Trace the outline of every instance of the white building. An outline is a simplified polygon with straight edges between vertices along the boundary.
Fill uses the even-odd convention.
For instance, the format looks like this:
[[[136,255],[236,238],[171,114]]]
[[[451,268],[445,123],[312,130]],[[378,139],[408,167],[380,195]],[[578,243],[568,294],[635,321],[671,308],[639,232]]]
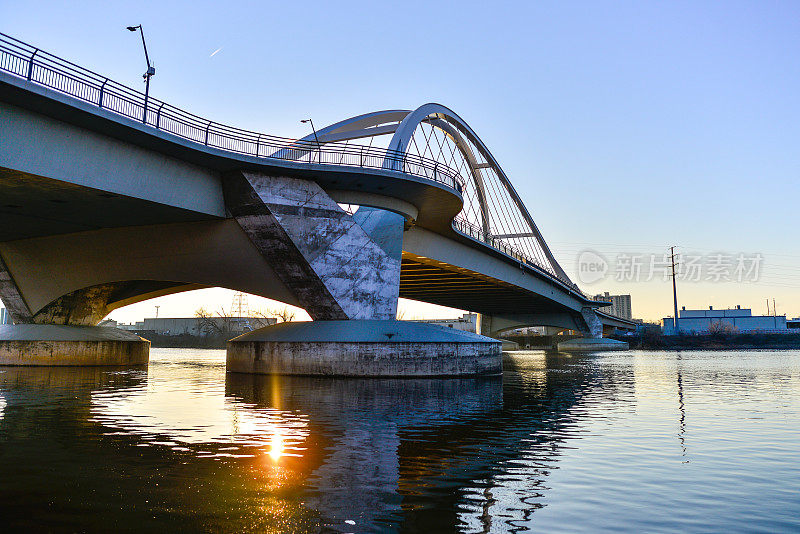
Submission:
[[[594,295],[593,300],[598,301],[609,301],[613,303],[611,305],[598,308],[598,310],[604,313],[625,319],[632,320],[631,296],[629,294],[625,295],[610,295],[607,291],[603,294]]]
[[[732,329],[740,333],[788,333],[786,315],[758,316],[753,316],[750,309],[744,309],[739,306],[733,309],[724,309],[716,310],[710,305],[708,310],[687,310],[684,306],[679,312],[679,328],[681,333],[688,334],[706,334],[717,325]],[[662,318],[662,330],[665,335],[675,335],[674,321],[672,317]]]
[[[437,325],[447,328],[452,328],[473,333],[477,332],[477,313],[464,313],[461,318],[449,319],[436,319],[414,320],[410,322],[420,322]]]

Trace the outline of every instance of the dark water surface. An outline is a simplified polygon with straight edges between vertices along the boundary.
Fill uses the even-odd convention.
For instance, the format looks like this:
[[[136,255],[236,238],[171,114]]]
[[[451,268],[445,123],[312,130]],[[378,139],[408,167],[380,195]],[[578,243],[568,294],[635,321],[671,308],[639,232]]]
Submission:
[[[504,378],[473,380],[354,380],[225,375],[224,351],[152,349],[150,368],[133,370],[90,368],[0,368],[0,531],[417,532],[571,532],[594,531],[663,532],[800,532],[800,351],[638,352],[576,356],[538,352],[514,353],[506,358]]]

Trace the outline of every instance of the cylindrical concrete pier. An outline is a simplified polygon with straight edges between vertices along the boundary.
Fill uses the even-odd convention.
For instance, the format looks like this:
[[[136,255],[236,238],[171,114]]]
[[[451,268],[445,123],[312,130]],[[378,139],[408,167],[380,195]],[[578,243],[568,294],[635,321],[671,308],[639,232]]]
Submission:
[[[382,320],[345,320],[284,323],[267,327],[235,338],[228,343],[227,356],[227,372],[266,374],[380,377],[431,377],[497,375],[502,372],[501,341],[471,333],[422,323]]]
[[[25,324],[0,326],[0,365],[27,366],[121,366],[144,365],[148,364],[150,342],[132,333],[114,328],[102,327]]]

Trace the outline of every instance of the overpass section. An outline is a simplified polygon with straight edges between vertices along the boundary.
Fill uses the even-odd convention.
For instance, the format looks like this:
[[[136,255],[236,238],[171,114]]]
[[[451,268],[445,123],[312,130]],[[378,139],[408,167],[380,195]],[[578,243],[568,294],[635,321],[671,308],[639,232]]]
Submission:
[[[316,325],[291,325],[251,335],[232,344],[228,364],[243,371],[290,372],[305,341],[335,348],[304,373],[371,374],[469,374],[499,371],[498,344],[479,335],[467,340],[422,324],[410,327],[394,321],[398,296],[477,311],[484,316],[482,332],[494,336],[510,324],[560,326],[601,338],[604,319],[561,269],[507,178],[480,139],[454,112],[435,103],[410,111],[395,110],[366,114],[329,126],[311,138],[292,140],[232,128],[200,118],[132,90],[5,36],[0,41],[0,294],[16,324],[0,334],[11,340],[27,324],[28,355],[51,340],[75,341],[92,328],[97,341],[119,334],[99,331],[94,325],[115,308],[150,298],[203,287],[222,286],[268,297],[307,309]],[[80,363],[50,351],[34,361],[15,344],[4,344],[6,363]]]

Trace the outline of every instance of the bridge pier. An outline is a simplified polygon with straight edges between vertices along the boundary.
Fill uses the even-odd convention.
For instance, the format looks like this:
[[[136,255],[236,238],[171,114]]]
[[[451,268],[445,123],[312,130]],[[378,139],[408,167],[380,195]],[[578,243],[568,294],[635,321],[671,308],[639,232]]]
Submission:
[[[621,350],[627,350],[629,347],[628,343],[601,337],[603,336],[603,325],[593,308],[589,307],[585,307],[581,309],[581,314],[582,324],[579,320],[580,329],[584,337],[569,340],[558,343],[557,347],[559,351],[574,352],[591,352]]]
[[[142,365],[148,362],[150,342],[120,329],[94,326],[105,316],[109,298],[115,289],[113,285],[99,286],[74,292],[60,298],[35,313],[31,310],[23,297],[8,268],[0,257],[0,297],[5,304],[14,325],[0,325],[0,365],[46,366],[95,365]]]
[[[351,217],[315,181],[239,171],[227,176],[224,182],[225,202],[229,211],[276,274],[314,321],[269,326],[231,340],[228,345],[227,369],[231,372],[300,375],[376,376],[446,376],[500,374],[502,365],[500,342],[475,334],[452,331],[429,325],[396,321],[404,222],[403,216],[383,210],[362,207]]]
[[[560,342],[555,346],[560,351],[580,352],[616,350],[625,350],[629,348],[627,343],[603,337],[603,325],[592,307],[583,307],[580,314],[565,311],[556,313],[510,315],[506,317],[495,317],[483,314],[479,315],[478,330],[480,334],[502,340],[502,332],[518,328],[530,326],[546,326],[558,331],[566,329],[580,331],[584,337]]]

